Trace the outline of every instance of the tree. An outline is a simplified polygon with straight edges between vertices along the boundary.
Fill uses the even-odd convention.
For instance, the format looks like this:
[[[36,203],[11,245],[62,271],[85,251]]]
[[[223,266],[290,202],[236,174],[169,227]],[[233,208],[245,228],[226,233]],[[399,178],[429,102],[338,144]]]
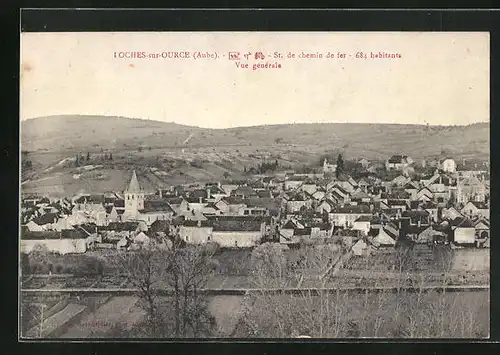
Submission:
[[[109,160],[113,160],[112,153],[110,153],[109,156]]]
[[[207,282],[215,267],[213,256],[214,249],[203,246],[184,247],[180,240],[175,236],[171,236],[172,242],[167,244],[168,248],[161,248],[154,244],[136,251],[129,251],[120,255],[115,261],[116,269],[122,274],[126,275],[133,286],[138,289],[139,305],[146,311],[146,319],[142,327],[147,337],[194,337],[210,335],[215,326],[215,319],[209,311],[206,296],[199,291],[206,287]],[[163,297],[158,297],[158,288],[165,287],[173,293],[173,301],[166,302]]]
[[[341,154],[339,154],[337,158],[336,176],[337,178],[343,173],[344,169],[344,163],[343,158]]]
[[[90,154],[91,153],[87,152],[86,160],[87,162],[90,161]]]
[[[75,160],[75,166],[78,167],[80,166],[80,159],[79,155],[76,155]]]
[[[174,306],[174,333],[176,337],[185,337],[207,335],[211,334],[215,326],[215,319],[209,312],[206,298],[199,292],[207,285],[209,277],[213,274],[216,264],[213,258],[214,250],[205,246],[192,246],[181,248],[179,242],[175,241],[167,256],[166,262],[165,275],[168,285],[173,288]]]
[[[119,270],[121,274],[125,274],[132,285],[138,289],[139,306],[146,311],[146,331],[150,336],[155,337],[165,335],[165,325],[160,316],[159,302],[155,286],[160,281],[163,270],[162,264],[163,260],[161,251],[157,250],[154,247],[150,248],[142,248],[136,251],[127,252],[119,255],[115,260],[114,266]]]
[[[223,174],[224,179],[228,179],[230,175],[231,174],[227,171],[226,170]]]

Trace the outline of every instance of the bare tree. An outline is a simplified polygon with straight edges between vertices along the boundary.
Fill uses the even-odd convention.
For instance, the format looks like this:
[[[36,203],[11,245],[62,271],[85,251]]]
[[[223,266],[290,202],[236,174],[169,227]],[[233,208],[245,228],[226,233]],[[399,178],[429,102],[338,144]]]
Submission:
[[[139,304],[146,312],[146,318],[147,332],[152,336],[160,336],[162,332],[162,319],[160,318],[159,305],[157,294],[156,286],[161,279],[162,272],[163,252],[153,247],[148,248],[143,248],[133,251],[121,252],[117,258],[113,259],[114,265],[120,273],[126,275],[132,286],[138,289]]]

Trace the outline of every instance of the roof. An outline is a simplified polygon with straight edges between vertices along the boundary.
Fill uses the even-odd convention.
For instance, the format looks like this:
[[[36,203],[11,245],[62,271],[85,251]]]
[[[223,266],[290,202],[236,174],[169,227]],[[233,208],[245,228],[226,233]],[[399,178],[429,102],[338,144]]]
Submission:
[[[21,235],[21,240],[35,240],[54,239],[62,239],[62,237],[61,232],[55,231],[24,231]]]
[[[183,199],[185,200],[185,201],[189,203],[203,203],[204,198],[200,197],[187,197]]]
[[[182,226],[187,227],[205,227],[203,228],[212,227],[213,225],[213,221],[205,220],[195,221],[197,220],[185,220],[182,222]]]
[[[281,206],[281,200],[277,198],[250,198],[245,200],[248,207],[259,207],[268,209],[270,211],[279,211]]]
[[[371,222],[372,219],[371,216],[368,216],[364,215],[366,216],[361,216],[356,219],[355,222]]]
[[[243,219],[241,220],[219,220],[213,221],[213,231],[241,231],[239,232],[248,231],[260,231],[262,222],[258,220],[253,220],[249,219],[245,220]]]
[[[83,230],[79,228],[75,229],[69,229],[61,230],[61,237],[64,239],[83,239],[87,238],[90,233],[87,233]]]
[[[402,163],[406,162],[407,156],[401,155],[394,155],[387,161],[390,163]]]
[[[369,206],[363,205],[349,205],[342,207],[338,208],[334,211],[331,213],[340,213],[355,214],[359,214],[361,213],[366,214],[370,213],[370,209]]]
[[[114,206],[118,208],[124,208],[125,206],[125,200],[123,199],[116,199],[114,202]]]
[[[171,205],[179,205],[181,204],[183,199],[180,197],[165,197],[167,198],[162,198]]]
[[[487,204],[483,202],[474,201],[470,201],[466,204],[470,203],[473,204],[476,208],[481,209],[488,209],[488,208]]]
[[[207,191],[204,189],[196,189],[194,190],[189,192],[188,195],[189,198],[194,199],[194,198],[199,199],[200,197],[204,199],[208,197]]]
[[[249,195],[257,195],[256,191],[251,187],[249,186],[241,186],[239,187],[238,187],[230,193],[233,195],[233,196],[238,194]]]
[[[150,231],[156,232],[160,231],[164,231],[168,229],[170,225],[170,224],[168,221],[164,220],[157,220],[153,222],[150,227]]]
[[[309,227],[305,227],[307,228],[298,228],[294,229],[294,233],[293,234],[297,236],[302,236],[311,235],[311,228]]]
[[[450,220],[450,224],[452,227],[459,228],[457,227],[464,228],[474,228],[474,224],[467,218],[462,218],[458,217],[451,221]]]
[[[267,189],[263,190],[258,190],[257,193],[258,196],[263,198],[270,197],[272,196],[271,191]]]
[[[148,200],[144,201],[144,209],[143,209],[138,212],[142,213],[163,212],[168,212],[172,213],[174,212],[170,205],[169,205],[167,201],[166,201],[162,199],[160,200]]]
[[[246,204],[246,200],[241,197],[229,196],[231,197],[225,197],[220,200],[230,205],[239,205]]]
[[[49,212],[37,217],[33,220],[36,224],[41,225],[50,224],[48,223],[53,223],[57,222],[58,218],[57,214]]]
[[[129,184],[127,190],[126,188],[125,192],[132,193],[140,193],[141,191],[140,187],[135,170],[133,170],[132,176]]]
[[[104,230],[115,231],[134,231],[138,228],[139,224],[139,222],[129,221],[131,222],[111,222],[106,226],[101,227],[100,229]]]

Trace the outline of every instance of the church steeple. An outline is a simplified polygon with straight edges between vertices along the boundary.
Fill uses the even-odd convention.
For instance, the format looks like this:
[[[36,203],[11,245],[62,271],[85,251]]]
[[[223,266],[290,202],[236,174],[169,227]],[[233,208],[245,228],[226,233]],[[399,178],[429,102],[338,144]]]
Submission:
[[[142,192],[137,178],[136,171],[134,170],[129,184],[127,189],[124,191],[127,193],[138,193]]]
[[[135,219],[139,215],[140,211],[144,209],[144,194],[139,184],[135,170],[134,169],[131,179],[127,188],[124,192],[125,198],[125,209],[124,216],[125,220],[128,219]]]

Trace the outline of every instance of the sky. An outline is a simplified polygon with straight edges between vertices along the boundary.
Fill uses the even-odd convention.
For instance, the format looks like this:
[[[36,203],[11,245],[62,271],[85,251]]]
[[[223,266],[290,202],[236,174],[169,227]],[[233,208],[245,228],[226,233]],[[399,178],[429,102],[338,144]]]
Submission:
[[[181,32],[79,33],[25,33],[21,34],[20,119],[57,115],[102,115],[149,119],[210,128],[222,128],[268,124],[340,122],[460,125],[489,121],[489,33],[417,32],[307,32]],[[132,51],[154,53],[189,51],[190,59],[138,59],[114,58],[114,53]],[[399,53],[401,58],[371,58],[371,52]],[[229,52],[240,52],[240,64],[249,63],[249,69],[237,67],[236,61],[228,58]],[[217,59],[193,59],[193,52],[217,53]],[[253,69],[253,64],[258,63],[280,64],[281,68]],[[323,53],[323,59],[297,58],[301,53]],[[261,51],[266,57],[262,60],[256,60],[253,53]],[[367,58],[355,58],[358,52],[367,53]],[[280,53],[284,58],[275,60],[274,52]],[[296,58],[287,58],[288,52],[296,54]],[[334,53],[333,59],[325,57],[328,52]],[[252,53],[247,61],[243,53]],[[344,53],[346,58],[338,58],[338,53]]]

